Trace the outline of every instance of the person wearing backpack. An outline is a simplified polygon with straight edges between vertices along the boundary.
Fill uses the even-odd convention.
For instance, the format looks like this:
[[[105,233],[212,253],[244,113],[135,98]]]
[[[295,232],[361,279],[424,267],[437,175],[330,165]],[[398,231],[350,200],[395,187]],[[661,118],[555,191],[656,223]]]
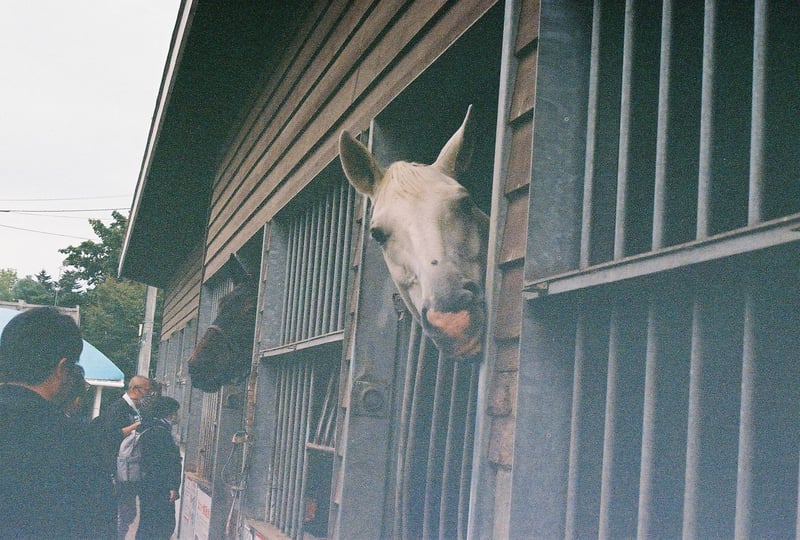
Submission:
[[[137,512],[136,506],[137,488],[136,483],[119,481],[115,474],[119,449],[122,443],[136,428],[140,423],[142,416],[140,409],[141,402],[154,395],[153,382],[148,377],[136,375],[129,380],[126,392],[117,400],[110,403],[92,423],[91,428],[96,434],[98,447],[97,451],[101,456],[99,465],[113,479],[115,495],[111,512],[107,517],[116,532],[117,540],[124,540],[131,525],[135,520]]]
[[[157,396],[143,407],[143,420],[136,433],[138,450],[138,459],[140,479],[138,483],[139,493],[140,515],[136,538],[145,540],[169,539],[175,528],[175,503],[179,497],[182,471],[182,461],[179,449],[172,436],[172,425],[177,415],[179,404],[175,399],[165,396]],[[132,450],[130,454],[137,455],[137,450]],[[128,469],[130,474],[134,469]]]

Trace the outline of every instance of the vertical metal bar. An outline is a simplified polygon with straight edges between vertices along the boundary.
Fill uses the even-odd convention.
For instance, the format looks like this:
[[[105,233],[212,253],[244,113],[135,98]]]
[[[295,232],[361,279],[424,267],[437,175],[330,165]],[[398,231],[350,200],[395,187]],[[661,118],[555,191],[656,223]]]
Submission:
[[[349,259],[349,254],[345,253],[344,246],[345,224],[346,220],[345,216],[347,209],[345,202],[345,188],[343,187],[337,194],[337,204],[335,253],[336,261],[331,288],[331,322],[329,331],[334,331],[339,329],[338,320],[339,322],[340,307],[345,301],[340,295],[340,282],[347,277],[346,263]]]
[[[584,268],[590,266],[593,219],[592,221],[594,181],[594,173],[597,130],[598,95],[600,55],[601,16],[600,7],[600,0],[595,0],[593,10],[590,68],[589,77],[587,125],[584,182],[580,254],[580,267]]]
[[[303,501],[302,496],[303,477],[302,473],[305,469],[306,443],[308,436],[308,410],[311,387],[311,373],[313,369],[308,360],[304,360],[301,366],[297,366],[301,372],[299,379],[297,391],[299,396],[297,435],[294,442],[296,459],[292,466],[294,477],[291,488],[293,494],[290,513],[291,519],[291,537],[296,538],[302,538]]]
[[[404,509],[402,505],[405,483],[405,469],[407,465],[405,461],[405,448],[407,441],[411,398],[413,394],[412,377],[416,376],[416,368],[419,357],[418,352],[420,344],[420,327],[416,322],[412,322],[409,338],[408,350],[406,358],[406,368],[404,377],[402,398],[400,408],[400,416],[397,440],[396,465],[396,476],[394,500],[393,538],[403,538],[403,531],[401,519]]]
[[[282,446],[285,414],[283,414],[285,406],[285,379],[283,371],[279,363],[275,365],[275,375],[278,382],[278,390],[276,398],[277,408],[277,413],[275,435],[275,441],[273,454],[273,466],[270,490],[272,493],[272,502],[270,506],[270,510],[269,521],[277,524],[277,520],[280,504],[280,487],[282,475],[281,463],[284,455]]]
[[[696,298],[693,307],[690,364],[689,404],[688,411],[687,442],[685,482],[683,513],[683,538],[697,538],[697,515],[700,472],[701,428],[701,421],[703,416],[702,399],[704,334],[702,314],[704,307],[700,299]]]
[[[288,514],[289,486],[291,466],[291,447],[293,428],[293,413],[296,402],[296,395],[294,391],[296,379],[296,369],[287,362],[286,368],[287,372],[287,392],[286,399],[287,401],[283,447],[282,469],[281,480],[281,502],[278,525],[281,530],[286,532]]]
[[[616,466],[616,438],[619,409],[617,397],[619,385],[619,362],[623,359],[619,358],[620,306],[614,305],[611,312],[609,324],[609,351],[607,373],[607,384],[604,428],[603,459],[601,477],[601,491],[599,515],[599,526],[598,539],[609,539],[614,537],[611,525],[611,509],[613,490],[613,482]]]
[[[348,277],[349,273],[348,268],[350,258],[352,221],[354,212],[355,196],[355,190],[347,185],[346,192],[346,207],[345,218],[344,241],[343,252],[345,264],[342,270],[342,277],[340,283],[339,297],[340,301],[339,306],[339,315],[337,321],[337,330],[344,328],[346,309],[347,308],[346,293]]]
[[[653,504],[657,501],[653,501],[654,464],[657,394],[658,361],[657,354],[657,325],[655,307],[651,301],[648,308],[647,327],[647,340],[645,372],[644,405],[641,462],[641,471],[639,489],[639,499],[637,533],[638,538],[649,538],[656,532],[652,530]]]
[[[670,117],[669,105],[671,57],[672,53],[672,0],[664,0],[662,6],[662,19],[660,53],[656,149],[654,203],[653,215],[652,250],[663,248],[664,239],[666,196],[666,171],[669,123]]]
[[[585,310],[579,310],[578,318],[576,322],[575,355],[573,370],[573,381],[571,423],[567,485],[567,502],[565,526],[565,538],[572,538],[577,536],[577,514],[579,479],[580,442],[582,423],[581,410],[582,412],[584,366],[586,353],[585,348],[585,334],[586,314]]]
[[[468,521],[470,510],[470,489],[472,472],[473,450],[475,444],[476,412],[478,397],[478,389],[480,373],[480,367],[479,363],[474,363],[468,375],[469,387],[465,417],[464,435],[463,442],[458,503],[457,530],[459,538],[466,538],[468,530]]]
[[[334,252],[333,247],[335,243],[334,235],[335,233],[335,224],[333,221],[333,216],[336,210],[333,204],[332,190],[327,190],[325,197],[325,211],[324,222],[325,226],[323,244],[323,263],[324,275],[320,280],[320,295],[321,309],[317,333],[320,335],[329,333],[330,319],[330,291],[333,268],[335,264]]]
[[[312,274],[311,270],[313,263],[312,243],[313,239],[313,213],[312,209],[308,209],[305,214],[304,227],[303,254],[302,275],[303,275],[302,286],[302,303],[300,307],[300,331],[294,340],[299,341],[308,338],[308,332],[310,305],[310,294]]]
[[[323,236],[321,207],[317,204],[312,208],[312,228],[313,232],[311,244],[311,266],[309,270],[310,277],[309,294],[310,298],[309,303],[309,320],[307,333],[305,337],[308,339],[317,335],[315,331],[317,323],[318,301],[318,287],[321,264],[320,250]]]
[[[274,372],[276,393],[276,420],[272,436],[273,438],[273,445],[269,463],[268,474],[268,481],[265,508],[267,521],[273,522],[275,518],[275,511],[277,482],[279,475],[279,468],[278,464],[281,453],[280,450],[282,409],[283,399],[283,378],[280,370],[276,367],[268,367],[268,371]]]
[[[698,200],[696,237],[699,239],[707,237],[711,231],[711,188],[714,90],[715,69],[716,15],[716,0],[705,0],[703,58],[701,92],[700,144],[699,157]]]
[[[621,91],[620,124],[615,224],[614,239],[614,258],[618,259],[624,257],[626,253],[626,229],[627,207],[628,168],[630,140],[631,135],[630,131],[632,104],[632,72],[633,66],[635,23],[635,0],[626,0],[623,46],[623,57]]]
[[[434,491],[434,479],[436,475],[436,467],[440,460],[440,450],[438,444],[438,439],[441,428],[441,419],[446,381],[445,366],[446,360],[440,352],[438,358],[434,388],[434,395],[432,415],[429,436],[428,454],[426,466],[426,477],[424,499],[423,528],[423,538],[432,538],[432,530],[433,523],[438,523],[438,519],[434,519],[433,512],[434,503],[437,495]]]
[[[411,496],[411,478],[413,471],[413,458],[416,445],[416,439],[417,411],[418,401],[422,392],[422,376],[428,343],[428,339],[423,337],[420,345],[410,409],[408,434],[404,458],[405,467],[403,472],[402,519],[401,523],[402,527],[403,537],[407,537],[409,533],[409,521],[410,515],[409,500]]]
[[[442,475],[441,487],[439,496],[440,504],[438,531],[438,538],[445,538],[447,534],[447,521],[450,511],[449,502],[453,472],[453,448],[455,444],[454,440],[458,426],[455,417],[464,413],[458,409],[459,379],[463,364],[458,361],[453,367],[450,385],[450,401],[447,409],[448,413],[444,451],[444,465]]]
[[[748,214],[748,225],[752,226],[763,221],[764,177],[764,138],[765,116],[765,87],[767,43],[767,0],[756,0],[754,14],[753,74],[752,92],[750,151],[749,191]]]
[[[282,315],[280,319],[280,344],[286,343],[287,326],[289,321],[289,310],[292,287],[292,282],[291,278],[293,266],[292,264],[294,249],[293,251],[294,237],[292,233],[293,227],[293,223],[288,226],[287,245],[287,252],[285,268],[284,284],[283,288],[284,294],[282,310]]]
[[[745,297],[743,341],[741,396],[739,438],[738,468],[736,494],[735,538],[748,538],[752,536],[752,483],[753,461],[755,457],[755,421],[754,417],[756,370],[756,328],[755,299],[752,292],[748,292]]]
[[[290,279],[291,287],[287,294],[288,302],[286,311],[284,317],[287,321],[287,330],[283,337],[283,344],[290,343],[293,339],[297,316],[297,298],[299,294],[299,283],[300,239],[299,223],[297,219],[292,219],[290,230],[291,258]]]
[[[289,411],[290,421],[290,428],[288,440],[288,454],[289,454],[286,489],[287,495],[285,515],[286,530],[291,534],[291,526],[294,519],[293,512],[296,494],[294,490],[294,486],[297,472],[300,423],[300,416],[302,397],[301,389],[302,387],[302,367],[295,362],[292,366],[293,379],[292,386],[292,395],[291,410]]]

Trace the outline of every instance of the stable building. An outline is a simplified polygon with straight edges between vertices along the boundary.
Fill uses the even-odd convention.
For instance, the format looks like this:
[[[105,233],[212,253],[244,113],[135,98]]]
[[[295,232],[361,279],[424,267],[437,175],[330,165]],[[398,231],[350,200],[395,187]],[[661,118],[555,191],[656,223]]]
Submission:
[[[551,1],[359,2],[320,1],[236,3],[185,0],[180,9],[134,199],[121,264],[122,276],[163,289],[165,300],[157,373],[166,393],[182,402],[179,436],[186,457],[179,537],[317,538],[788,537],[797,536],[800,469],[800,126],[800,6],[769,0],[748,3]],[[486,280],[487,334],[479,362],[458,362],[442,357],[401,302],[376,242],[368,237],[369,201],[349,187],[339,162],[337,141],[343,129],[357,135],[383,164],[400,159],[430,164],[472,105],[479,135],[465,186],[490,219]],[[223,297],[253,278],[249,347],[228,351],[246,369],[232,369],[216,392],[193,388],[187,360],[219,314]]]

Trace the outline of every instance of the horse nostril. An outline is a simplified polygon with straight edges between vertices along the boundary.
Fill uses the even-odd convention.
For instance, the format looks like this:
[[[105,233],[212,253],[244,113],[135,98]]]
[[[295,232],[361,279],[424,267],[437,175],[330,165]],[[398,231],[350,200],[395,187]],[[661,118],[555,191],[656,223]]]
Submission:
[[[463,284],[463,289],[469,292],[474,297],[480,296],[481,288],[479,284],[473,281],[468,281]]]

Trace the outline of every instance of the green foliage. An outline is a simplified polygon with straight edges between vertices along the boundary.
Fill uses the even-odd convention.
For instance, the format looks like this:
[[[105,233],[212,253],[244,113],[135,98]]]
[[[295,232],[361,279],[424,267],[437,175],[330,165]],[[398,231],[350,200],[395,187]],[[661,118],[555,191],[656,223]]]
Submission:
[[[28,277],[17,280],[13,288],[14,300],[23,300],[28,303],[42,305],[55,305],[55,289],[54,284],[48,275],[43,271],[34,278]]]
[[[144,317],[144,303],[146,287],[139,283],[107,277],[102,283],[87,291],[81,310],[81,328],[84,338],[93,344],[111,359],[128,377],[136,373],[139,348],[138,331]]]
[[[83,242],[78,246],[70,246],[58,251],[65,254],[64,265],[73,268],[77,279],[85,281],[87,285],[91,287],[103,282],[107,277],[116,277],[127,224],[127,218],[115,210],[112,214],[114,221],[109,226],[105,226],[100,220],[90,219],[89,223],[101,241],[99,243],[88,240]]]
[[[0,301],[10,301],[14,300],[13,289],[18,279],[16,270],[12,269],[0,269]]]
[[[88,220],[100,241],[85,241],[77,246],[69,246],[58,251],[66,255],[63,264],[67,267],[58,281],[54,281],[45,271],[20,279],[15,269],[0,270],[0,300],[7,301],[23,300],[29,304],[52,305],[67,307],[80,306],[81,328],[84,338],[109,357],[125,374],[128,378],[136,374],[139,349],[139,325],[143,323],[146,285],[116,278],[128,218],[116,211],[111,214],[114,220],[108,227],[99,220]],[[157,359],[158,332],[160,328],[160,310],[156,311],[152,358]]]

